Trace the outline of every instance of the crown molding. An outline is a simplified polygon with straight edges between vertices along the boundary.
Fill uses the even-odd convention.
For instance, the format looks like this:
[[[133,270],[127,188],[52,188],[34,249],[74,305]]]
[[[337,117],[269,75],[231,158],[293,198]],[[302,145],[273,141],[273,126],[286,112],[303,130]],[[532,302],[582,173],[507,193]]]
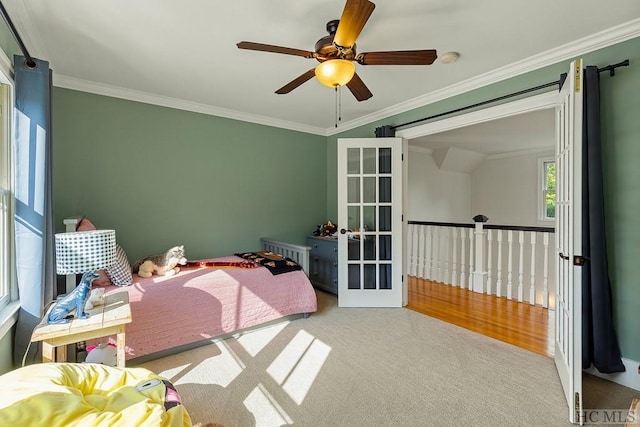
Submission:
[[[556,92],[551,91],[541,94],[532,96],[507,103],[474,111],[464,114],[422,124],[418,124],[412,127],[407,127],[396,132],[396,136],[408,139],[439,133],[467,126],[483,123],[488,121],[548,108],[555,108],[558,103],[558,97]]]
[[[74,90],[133,101],[210,115],[263,125],[286,129],[306,133],[326,136],[326,129],[304,125],[298,123],[279,120],[265,116],[255,115],[205,104],[182,100],[119,87],[101,84],[53,73],[53,86]]]
[[[342,123],[339,129],[327,128],[327,135],[332,135],[352,129],[449,98],[495,83],[567,60],[570,60],[581,55],[625,41],[640,36],[640,18],[633,20],[542,53],[455,84],[433,92],[412,99],[394,106],[386,108],[354,120]]]

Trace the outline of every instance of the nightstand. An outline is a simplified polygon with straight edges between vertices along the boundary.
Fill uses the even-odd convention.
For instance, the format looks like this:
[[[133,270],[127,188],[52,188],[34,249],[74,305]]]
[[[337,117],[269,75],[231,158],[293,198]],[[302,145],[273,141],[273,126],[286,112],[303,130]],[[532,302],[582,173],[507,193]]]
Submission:
[[[31,342],[42,341],[42,362],[66,361],[67,357],[66,345],[82,341],[113,335],[117,335],[117,366],[125,368],[125,325],[133,321],[127,291],[105,295],[105,304],[86,311],[91,316],[87,319],[72,319],[68,323],[56,324],[48,324],[46,320],[49,312],[54,306],[50,307],[40,324],[36,326],[32,334]]]
[[[311,247],[309,254],[309,276],[310,280],[314,286],[320,289],[334,294],[338,294],[338,238],[314,236],[308,236],[306,240],[306,245]]]

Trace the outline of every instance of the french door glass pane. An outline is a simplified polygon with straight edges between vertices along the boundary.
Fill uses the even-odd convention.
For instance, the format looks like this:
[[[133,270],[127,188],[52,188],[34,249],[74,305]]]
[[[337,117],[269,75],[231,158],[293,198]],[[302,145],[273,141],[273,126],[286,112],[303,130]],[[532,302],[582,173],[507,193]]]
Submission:
[[[347,188],[347,203],[360,203],[361,198],[360,197],[360,177],[349,177],[347,180],[348,187]]]
[[[376,203],[376,177],[363,177],[364,188],[363,190],[364,194],[363,201],[365,203]]]
[[[377,289],[376,282],[376,264],[366,264],[362,267],[364,267],[364,284],[363,289]]]
[[[391,206],[379,206],[379,231],[391,231]]]
[[[348,243],[348,260],[351,261],[359,261],[361,257],[360,256],[360,241],[358,240],[349,240]]]
[[[361,289],[360,282],[360,266],[357,264],[349,264],[348,267],[348,289]]]
[[[364,252],[364,260],[376,260],[376,236],[370,236],[363,240]]]
[[[391,203],[391,177],[379,177],[380,186],[379,190],[380,194],[379,196],[380,198],[379,203]]]
[[[379,173],[390,174],[391,172],[391,148],[379,148]]]
[[[376,174],[376,148],[363,148],[363,174]]]
[[[380,264],[379,269],[380,267],[380,276],[379,281],[380,279],[379,285],[380,283],[379,289],[392,289],[392,264]]]
[[[348,206],[348,222],[347,227],[349,230],[353,230],[360,227],[360,206]]]
[[[347,151],[347,174],[360,174],[360,149],[356,148],[349,148]]]
[[[376,231],[376,206],[363,206],[363,220],[364,222],[363,227],[368,231]]]
[[[392,235],[379,235],[379,259],[382,260],[390,261],[392,254],[391,249]]]

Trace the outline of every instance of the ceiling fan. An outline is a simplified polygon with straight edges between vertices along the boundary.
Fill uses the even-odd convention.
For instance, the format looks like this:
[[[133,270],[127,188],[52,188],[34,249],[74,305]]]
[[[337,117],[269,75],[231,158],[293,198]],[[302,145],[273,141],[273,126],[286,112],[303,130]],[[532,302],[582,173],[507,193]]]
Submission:
[[[375,4],[367,0],[347,0],[340,19],[329,21],[326,26],[329,35],[321,38],[316,43],[313,51],[304,50],[259,43],[244,41],[237,43],[237,48],[298,56],[316,59],[320,64],[296,78],[279,89],[274,93],[281,94],[287,94],[315,76],[323,84],[330,87],[346,85],[357,100],[362,101],[370,99],[373,95],[355,71],[354,61],[362,65],[431,65],[437,57],[437,50],[415,50],[368,52],[356,53],[356,40],[375,8]]]

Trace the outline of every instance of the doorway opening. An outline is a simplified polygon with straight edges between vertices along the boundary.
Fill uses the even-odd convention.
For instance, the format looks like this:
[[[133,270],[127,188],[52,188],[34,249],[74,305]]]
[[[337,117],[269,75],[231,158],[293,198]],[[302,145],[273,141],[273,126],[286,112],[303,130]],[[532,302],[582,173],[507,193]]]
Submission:
[[[485,254],[484,262],[494,262],[493,272],[489,267],[488,288],[481,293],[471,291],[474,235],[472,217],[481,214],[489,217],[488,224],[495,226],[500,225],[553,228],[554,222],[541,217],[537,201],[541,194],[537,172],[540,158],[555,156],[555,111],[557,104],[557,93],[551,92],[396,132],[409,141],[409,167],[407,216],[408,221],[429,222],[429,229],[412,230],[411,224],[407,237],[408,307],[432,316],[440,311],[442,319],[547,356],[553,355],[555,267],[553,233],[524,235],[518,232],[491,230],[491,255]],[[547,250],[546,261],[535,260],[535,251]],[[497,253],[497,245],[503,245],[501,253]],[[502,258],[500,266],[496,267],[498,257]]]

